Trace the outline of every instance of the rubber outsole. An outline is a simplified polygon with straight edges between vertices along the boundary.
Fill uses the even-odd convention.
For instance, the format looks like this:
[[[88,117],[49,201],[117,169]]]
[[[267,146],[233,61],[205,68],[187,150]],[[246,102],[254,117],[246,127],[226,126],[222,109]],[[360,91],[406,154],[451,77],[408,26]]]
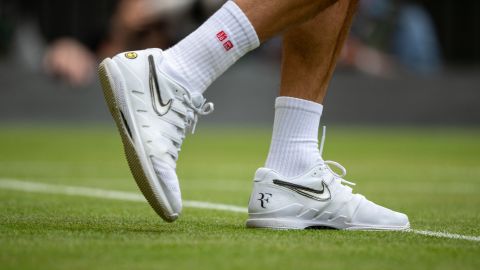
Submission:
[[[246,223],[246,228],[261,228],[265,229],[288,230],[318,229],[353,230],[370,231],[404,231],[410,229],[410,222],[404,226],[353,226],[342,228],[337,228],[333,226],[316,222],[300,221],[297,220],[273,218],[271,219],[248,219]]]
[[[113,93],[112,84],[111,84],[106,65],[106,61],[112,61],[107,58],[99,65],[98,72],[100,81],[103,91],[104,97],[112,117],[115,122],[124,147],[124,152],[131,172],[140,190],[150,205],[159,216],[164,220],[168,222],[173,222],[178,218],[179,214],[169,214],[168,208],[161,202],[157,198],[153,190],[145,173],[132,141],[131,140],[127,128],[124,123]]]

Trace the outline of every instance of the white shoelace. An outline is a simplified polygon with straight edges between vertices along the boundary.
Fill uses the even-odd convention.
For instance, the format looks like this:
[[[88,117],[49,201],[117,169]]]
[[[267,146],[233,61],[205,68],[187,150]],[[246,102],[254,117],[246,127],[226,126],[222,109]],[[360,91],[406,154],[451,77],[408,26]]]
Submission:
[[[190,94],[187,93],[183,95],[183,99],[182,103],[184,104],[186,108],[185,112],[174,111],[185,121],[185,126],[175,125],[179,134],[180,141],[176,140],[172,140],[172,145],[168,147],[169,149],[168,151],[172,157],[175,162],[178,158],[178,154],[181,150],[181,146],[188,132],[194,133],[196,125],[198,121],[198,115],[207,115],[214,111],[214,107],[213,103],[207,102],[202,96],[196,105]]]
[[[214,111],[214,104],[211,102],[206,102],[206,99],[203,98],[203,100],[200,106],[196,107],[193,101],[191,96],[189,94],[185,94],[183,95],[184,99],[184,104],[190,109],[187,113],[186,118],[186,122],[189,129],[192,134],[194,133],[196,125],[198,121],[198,115],[207,115]]]
[[[329,160],[325,160],[324,162],[325,166],[332,174],[335,178],[335,180],[339,182],[341,184],[346,184],[351,186],[355,186],[357,184],[346,180],[342,177],[346,176],[347,172],[346,168],[339,163],[334,161]],[[326,135],[326,126],[323,126],[321,142],[320,147],[320,155],[323,156],[323,151]],[[341,170],[341,174],[336,173],[330,166],[333,166]]]

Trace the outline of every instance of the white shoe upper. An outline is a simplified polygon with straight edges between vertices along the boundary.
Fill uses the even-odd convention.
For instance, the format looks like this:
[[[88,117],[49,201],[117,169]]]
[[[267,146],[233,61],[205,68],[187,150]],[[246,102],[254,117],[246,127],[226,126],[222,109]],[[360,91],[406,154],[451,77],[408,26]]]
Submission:
[[[162,51],[158,49],[148,49],[146,50],[122,53],[112,58],[118,72],[113,72],[114,82],[118,85],[114,87],[116,101],[128,125],[135,148],[146,174],[151,176],[154,187],[154,192],[164,192],[171,207],[171,214],[179,214],[182,208],[180,188],[175,169],[182,143],[187,133],[194,131],[198,115],[204,115],[213,111],[213,104],[205,102],[204,98],[200,94],[194,95],[172,80],[160,71],[160,67],[162,60]]]
[[[255,174],[253,191],[249,203],[249,219],[246,226],[253,227],[284,228],[299,229],[311,227],[326,227],[340,229],[391,230],[401,230],[409,228],[409,221],[406,215],[375,204],[359,194],[354,194],[350,186],[354,184],[341,178],[346,174],[346,170],[338,163],[331,161],[325,161],[315,166],[303,175],[291,178],[284,177],[276,171],[266,168],[259,168]],[[339,175],[331,169],[332,165],[341,169],[343,174]]]

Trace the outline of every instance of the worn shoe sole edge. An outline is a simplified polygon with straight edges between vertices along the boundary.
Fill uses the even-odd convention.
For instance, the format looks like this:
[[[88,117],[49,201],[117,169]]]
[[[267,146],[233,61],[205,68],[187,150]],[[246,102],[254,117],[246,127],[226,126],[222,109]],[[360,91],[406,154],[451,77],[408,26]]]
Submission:
[[[138,155],[135,146],[130,137],[126,127],[123,121],[119,107],[114,96],[113,90],[112,75],[116,65],[112,59],[107,58],[100,63],[98,70],[99,77],[106,103],[115,122],[123,143],[125,155],[131,172],[139,188],[150,205],[159,216],[164,220],[168,222],[173,222],[179,217],[179,213],[173,213],[172,209],[160,184],[158,190],[153,185],[149,180],[145,173],[144,165],[142,166],[141,158]],[[136,127],[129,127],[132,129]]]
[[[264,218],[260,219],[248,219],[246,223],[246,228],[262,228],[267,229],[290,230],[317,229],[327,229],[350,230],[375,231],[405,231],[410,229],[410,223],[408,223],[403,226],[385,226],[369,225],[357,224],[359,225],[351,224],[346,224],[343,228],[327,223],[329,222],[310,221],[290,219],[272,218]]]

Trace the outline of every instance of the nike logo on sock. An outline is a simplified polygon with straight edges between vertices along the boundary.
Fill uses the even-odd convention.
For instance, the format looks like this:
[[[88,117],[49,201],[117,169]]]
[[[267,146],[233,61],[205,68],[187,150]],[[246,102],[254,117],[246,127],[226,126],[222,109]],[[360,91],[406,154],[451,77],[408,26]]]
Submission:
[[[153,55],[148,55],[149,67],[149,86],[151,94],[152,105],[154,110],[159,116],[163,116],[170,110],[172,105],[173,99],[169,99],[166,103],[163,102],[161,92],[159,87],[157,75],[154,60]]]
[[[322,181],[322,188],[323,189],[319,190],[304,186],[276,179],[274,179],[273,182],[275,184],[289,189],[301,195],[314,200],[321,201],[325,201],[330,199],[331,197],[330,190],[329,190],[327,185]]]

